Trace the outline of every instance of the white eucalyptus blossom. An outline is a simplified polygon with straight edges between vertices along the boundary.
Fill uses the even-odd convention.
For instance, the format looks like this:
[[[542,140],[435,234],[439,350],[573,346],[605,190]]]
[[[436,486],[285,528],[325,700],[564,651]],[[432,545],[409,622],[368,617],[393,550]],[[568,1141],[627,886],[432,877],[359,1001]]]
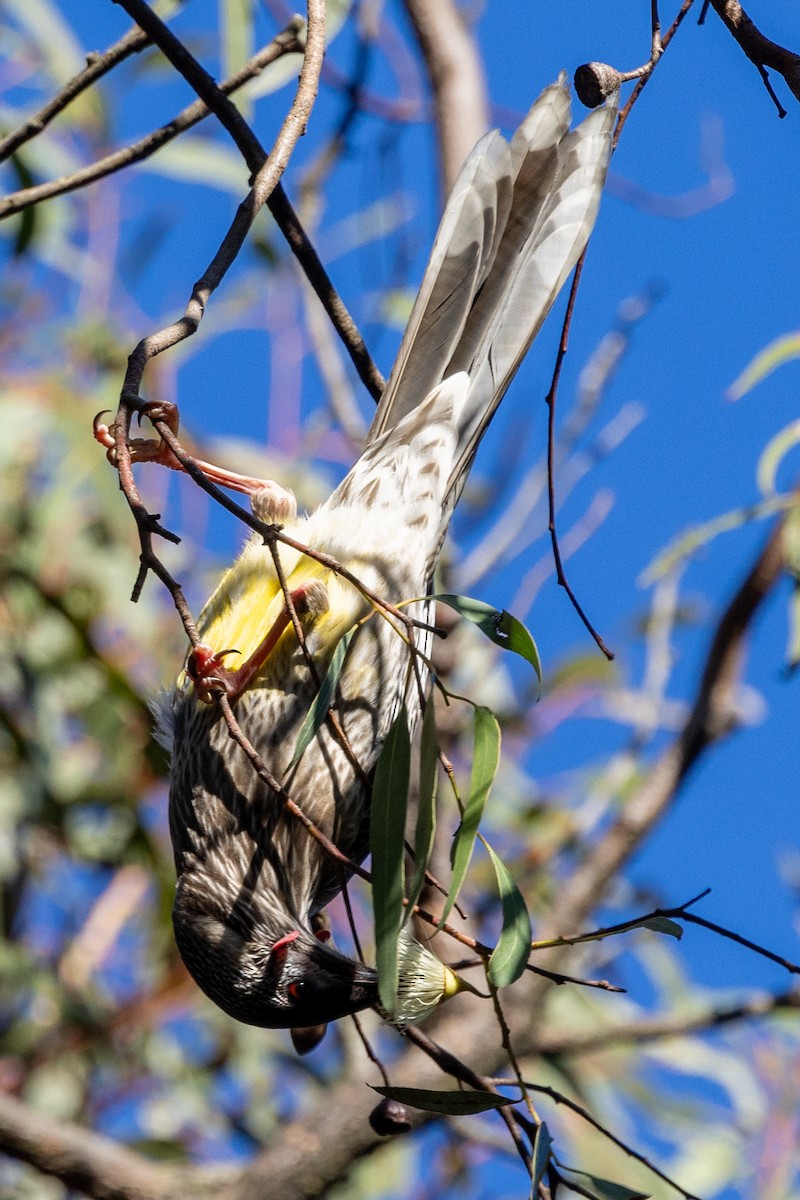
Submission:
[[[453,971],[426,948],[403,930],[400,934],[398,942],[398,978],[397,1001],[393,1017],[402,1024],[415,1024],[424,1019],[442,1002],[468,986]]]

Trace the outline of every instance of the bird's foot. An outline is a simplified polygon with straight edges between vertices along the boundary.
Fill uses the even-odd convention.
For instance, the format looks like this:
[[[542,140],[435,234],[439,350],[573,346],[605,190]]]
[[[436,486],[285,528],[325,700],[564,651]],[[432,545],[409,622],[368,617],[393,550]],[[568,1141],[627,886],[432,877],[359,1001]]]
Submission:
[[[262,479],[232,472],[200,459],[192,458],[193,462],[213,484],[254,497],[267,490],[274,489],[284,492],[278,485]],[[178,460],[160,436],[156,438],[134,438],[127,441],[132,462],[153,462],[177,471],[186,471],[184,465]],[[138,413],[138,419],[145,415],[151,422],[163,421],[174,436],[178,434],[180,415],[177,406],[167,401],[151,401],[142,405]],[[93,425],[94,437],[105,449],[108,460],[112,465],[117,466],[116,431],[115,424],[108,425],[102,419],[106,414],[102,412],[95,417]],[[270,519],[270,523],[281,523]],[[258,515],[253,501],[254,512]]]
[[[233,701],[246,690],[265,663],[292,619],[288,606],[284,604],[282,611],[262,641],[244,664],[234,670],[224,665],[224,658],[239,651],[232,649],[216,652],[210,647],[202,643],[192,649],[187,657],[186,674],[194,684],[197,697],[205,703],[212,703],[217,695],[223,694]],[[312,580],[288,592],[294,611],[304,624],[310,623],[328,611],[329,603],[327,588],[320,580]]]

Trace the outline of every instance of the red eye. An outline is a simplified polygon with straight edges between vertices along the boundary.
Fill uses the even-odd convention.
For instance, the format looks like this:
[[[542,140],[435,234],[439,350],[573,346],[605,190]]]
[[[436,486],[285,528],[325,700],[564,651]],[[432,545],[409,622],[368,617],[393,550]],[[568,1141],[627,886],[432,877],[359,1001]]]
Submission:
[[[296,1001],[300,999],[302,995],[305,986],[301,980],[297,982],[292,982],[288,987],[288,993],[291,999]]]
[[[315,936],[319,941],[323,943],[327,942],[330,938],[331,934],[330,930],[323,928],[316,931]]]

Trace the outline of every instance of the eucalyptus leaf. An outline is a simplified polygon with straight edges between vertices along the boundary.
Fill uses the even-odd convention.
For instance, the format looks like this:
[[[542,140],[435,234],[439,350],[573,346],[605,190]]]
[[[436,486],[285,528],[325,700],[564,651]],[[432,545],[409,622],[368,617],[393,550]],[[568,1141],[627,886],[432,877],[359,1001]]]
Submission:
[[[524,972],[531,950],[532,932],[530,918],[525,901],[507,869],[490,845],[482,838],[483,843],[490,857],[494,868],[501,900],[503,919],[502,932],[489,961],[488,976],[490,983],[497,988],[505,987],[516,981]]]
[[[287,772],[293,769],[312,740],[325,721],[329,709],[332,703],[350,643],[356,629],[351,629],[338,642],[324,678],[300,729],[294,751]]]
[[[546,1124],[542,1121],[537,1129],[533,1144],[532,1161],[531,1200],[537,1200],[539,1185],[542,1181],[550,1161],[550,1154],[553,1141]]]
[[[641,923],[641,927],[663,934],[673,937],[677,940],[681,940],[683,936],[684,930],[680,924],[668,918],[661,916],[656,916],[645,920]]]
[[[582,1180],[588,1180],[587,1190],[591,1190],[598,1200],[650,1200],[650,1193],[644,1193],[637,1189],[633,1189],[625,1185],[571,1167],[561,1166],[560,1170],[569,1174],[578,1176]],[[564,1182],[569,1188],[569,1179],[565,1173]]]
[[[765,446],[759,457],[757,467],[757,483],[760,490],[765,497],[771,497],[775,495],[777,474],[781,464],[787,453],[800,442],[800,419],[792,422],[779,431]]]
[[[377,763],[373,787],[370,827],[372,886],[377,966],[381,1003],[391,1013],[396,1007],[398,977],[397,945],[403,910],[404,881],[403,874],[405,822],[410,772],[410,739],[407,713],[404,705],[387,735]]]
[[[445,922],[458,897],[473,853],[475,841],[487,798],[496,774],[499,761],[501,736],[499,724],[495,716],[488,708],[476,706],[474,710],[473,759],[469,793],[451,851],[452,876],[440,924]]]
[[[378,1086],[369,1085],[378,1093],[412,1108],[427,1112],[458,1116],[471,1115],[500,1108],[517,1103],[518,1099],[509,1098],[495,1093],[472,1090],[439,1091],[404,1087]]]
[[[531,634],[524,624],[505,610],[498,610],[483,602],[464,596],[452,594],[438,594],[431,598],[445,604],[476,625],[495,644],[520,656],[532,665],[541,684],[542,676],[541,663],[537,647]]]
[[[728,390],[729,399],[738,400],[776,369],[785,363],[800,357],[800,334],[794,332],[775,339],[754,357]]]
[[[417,815],[414,848],[415,871],[408,890],[408,904],[405,910],[404,923],[409,919],[421,893],[424,884],[426,867],[433,848],[436,826],[436,801],[438,778],[438,747],[433,700],[431,696],[426,706],[422,724],[420,747],[420,770]]]

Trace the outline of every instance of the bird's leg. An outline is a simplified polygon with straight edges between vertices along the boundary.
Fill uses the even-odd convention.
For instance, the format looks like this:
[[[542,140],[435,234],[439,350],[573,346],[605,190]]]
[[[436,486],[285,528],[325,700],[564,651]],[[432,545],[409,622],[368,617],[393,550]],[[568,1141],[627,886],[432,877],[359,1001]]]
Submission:
[[[200,468],[209,480],[221,486],[252,496],[267,487],[277,486],[267,481],[229,471],[199,459],[193,459],[195,465]],[[132,462],[154,462],[179,472],[185,469],[160,436],[156,439],[135,438],[128,441]],[[179,426],[179,409],[170,402],[151,401],[142,405],[138,415],[147,417],[152,421],[163,421],[176,436]],[[93,428],[95,439],[105,448],[109,462],[116,466],[115,425],[108,426],[102,419],[105,413],[100,413],[94,419]]]
[[[291,621],[289,606],[285,602],[281,612],[264,638],[244,664],[234,670],[223,665],[225,657],[238,651],[231,649],[216,652],[202,642],[190,650],[185,671],[194,684],[198,698],[207,703],[212,703],[216,695],[223,693],[232,701],[244,692],[261,669]],[[288,592],[293,606],[300,619],[312,621],[328,611],[329,605],[327,587],[319,580],[312,580]]]

